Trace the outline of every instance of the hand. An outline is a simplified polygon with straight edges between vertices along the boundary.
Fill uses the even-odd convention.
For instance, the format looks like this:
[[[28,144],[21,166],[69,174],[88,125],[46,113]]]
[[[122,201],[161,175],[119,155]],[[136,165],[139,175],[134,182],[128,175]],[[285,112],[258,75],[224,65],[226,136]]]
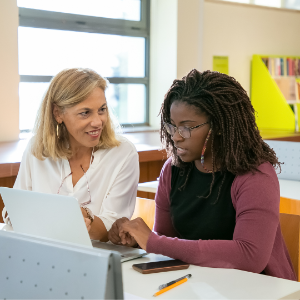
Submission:
[[[119,235],[119,230],[120,226],[124,223],[129,222],[129,219],[125,217],[124,217],[115,221],[112,226],[108,233],[108,238],[112,243],[120,245],[121,244],[121,239]],[[124,244],[123,245],[131,247],[135,247],[137,244],[134,238],[128,234],[127,233],[125,237],[126,243]]]
[[[88,217],[87,219],[87,214],[86,210],[81,207],[81,211],[84,218],[85,224],[87,228],[88,232],[90,232],[91,228],[91,221]]]
[[[142,218],[137,218],[133,220],[125,222],[122,223],[119,228],[119,235],[121,239],[121,244],[125,244],[127,243],[127,239],[126,237],[128,234],[136,240],[136,241],[142,249],[146,250],[147,243],[150,235],[151,234],[151,230],[147,225]]]

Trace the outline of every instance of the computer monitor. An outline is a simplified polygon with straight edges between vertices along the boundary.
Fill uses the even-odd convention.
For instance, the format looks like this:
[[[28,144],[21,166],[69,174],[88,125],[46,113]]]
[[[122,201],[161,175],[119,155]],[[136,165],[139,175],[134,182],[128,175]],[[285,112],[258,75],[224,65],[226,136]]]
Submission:
[[[118,253],[106,250],[89,248],[82,246],[77,246],[70,243],[57,241],[45,238],[40,238],[13,232],[0,231],[0,264],[1,268],[0,285],[0,299],[124,299],[120,258]]]

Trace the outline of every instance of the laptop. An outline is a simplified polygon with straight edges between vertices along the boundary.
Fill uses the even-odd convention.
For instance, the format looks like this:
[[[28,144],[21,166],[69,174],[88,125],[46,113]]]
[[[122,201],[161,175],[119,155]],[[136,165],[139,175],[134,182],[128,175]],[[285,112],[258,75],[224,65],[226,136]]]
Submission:
[[[14,231],[19,233],[62,241],[84,246],[91,248],[99,248],[119,252],[121,256],[121,262],[145,256],[148,253],[141,249],[134,248],[96,241],[90,239],[77,199],[74,197],[43,193],[0,187],[0,193],[11,221]]]

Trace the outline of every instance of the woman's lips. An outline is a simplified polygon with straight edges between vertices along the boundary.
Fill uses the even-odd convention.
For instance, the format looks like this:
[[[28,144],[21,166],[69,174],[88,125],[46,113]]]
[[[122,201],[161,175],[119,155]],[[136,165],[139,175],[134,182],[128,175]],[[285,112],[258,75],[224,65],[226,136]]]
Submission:
[[[186,154],[187,152],[187,150],[179,147],[176,147],[177,151],[177,155],[180,156],[182,156]]]
[[[99,129],[100,130],[96,130],[87,132],[88,135],[94,138],[96,138],[100,136],[101,130]]]

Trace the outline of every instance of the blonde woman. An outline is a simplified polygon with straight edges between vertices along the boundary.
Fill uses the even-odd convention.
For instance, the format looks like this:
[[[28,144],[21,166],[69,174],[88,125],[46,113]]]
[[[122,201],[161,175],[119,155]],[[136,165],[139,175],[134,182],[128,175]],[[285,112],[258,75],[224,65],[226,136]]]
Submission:
[[[65,69],[54,77],[44,98],[37,117],[35,128],[35,134],[24,153],[14,188],[39,192],[73,196],[78,199],[87,228],[92,239],[107,241],[107,234],[113,223],[120,217],[130,218],[134,210],[139,172],[138,155],[133,144],[123,137],[116,135],[105,97],[106,80],[90,69]]]

